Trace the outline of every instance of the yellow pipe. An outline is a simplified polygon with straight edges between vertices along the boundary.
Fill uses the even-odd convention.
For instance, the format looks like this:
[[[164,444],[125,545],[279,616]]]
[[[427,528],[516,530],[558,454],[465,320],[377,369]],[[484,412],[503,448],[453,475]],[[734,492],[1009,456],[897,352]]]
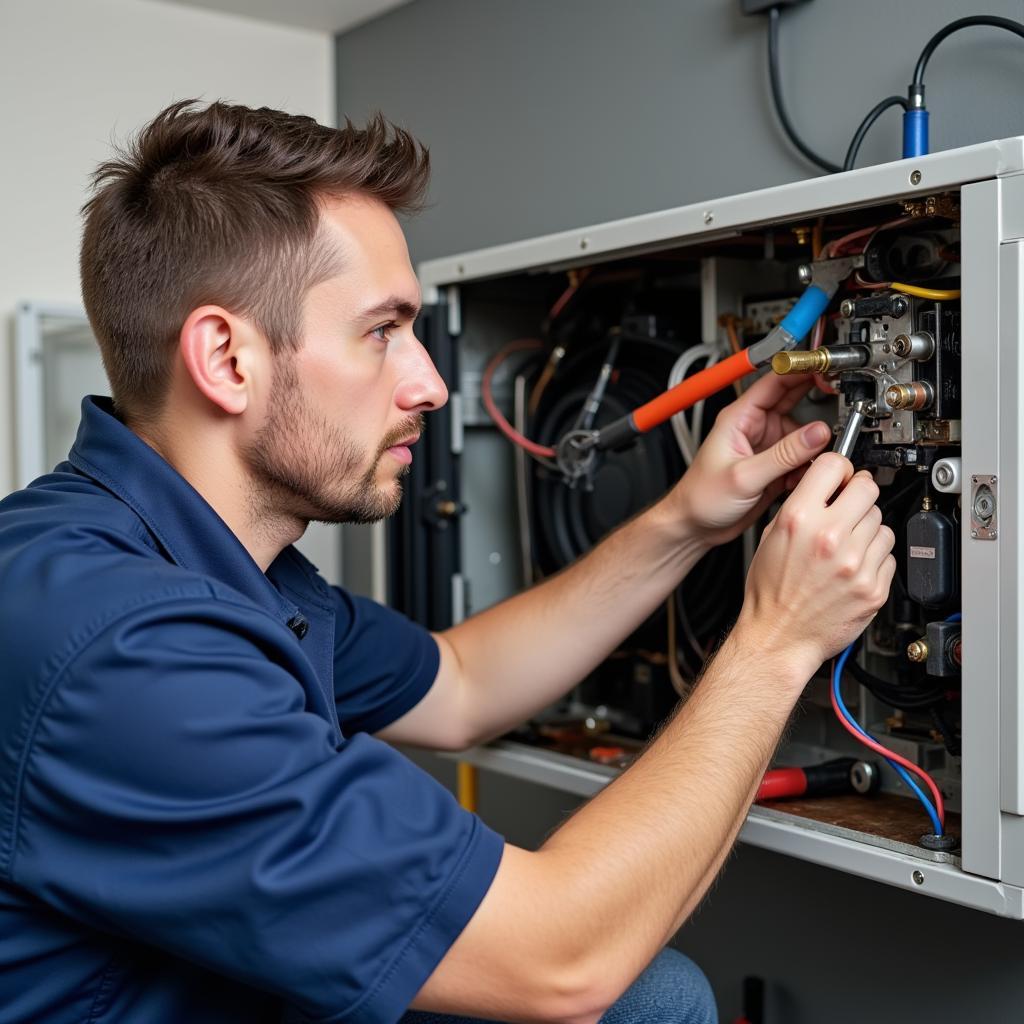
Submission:
[[[475,813],[477,809],[477,794],[478,770],[474,765],[463,762],[457,762],[457,795],[459,803],[465,810]]]
[[[961,297],[961,290],[945,290],[926,288],[894,281],[889,285],[893,290],[917,297],[939,301],[957,299]]]

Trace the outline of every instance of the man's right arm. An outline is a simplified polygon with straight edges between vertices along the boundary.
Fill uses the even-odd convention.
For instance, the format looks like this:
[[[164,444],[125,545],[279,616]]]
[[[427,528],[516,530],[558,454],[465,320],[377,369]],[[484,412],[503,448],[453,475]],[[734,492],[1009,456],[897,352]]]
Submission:
[[[413,1007],[510,1020],[593,1022],[630,985],[696,906],[727,853],[801,690],[818,666],[857,637],[886,598],[896,564],[890,554],[894,538],[874,504],[879,492],[868,474],[856,474],[830,504],[850,474],[849,462],[829,453],[816,461],[766,533],[748,576],[746,600],[738,624],[709,667],[695,693],[629,770],[579,811],[534,854],[507,845],[499,870],[481,906],[414,1001]]]

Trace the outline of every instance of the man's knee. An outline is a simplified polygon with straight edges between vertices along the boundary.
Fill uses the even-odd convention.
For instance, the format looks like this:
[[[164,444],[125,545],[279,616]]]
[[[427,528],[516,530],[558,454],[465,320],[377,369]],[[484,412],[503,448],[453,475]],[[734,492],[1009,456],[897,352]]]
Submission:
[[[626,992],[601,1018],[601,1024],[717,1024],[718,1017],[715,1000],[708,980],[699,967],[687,957],[675,950],[665,949],[657,957]]]

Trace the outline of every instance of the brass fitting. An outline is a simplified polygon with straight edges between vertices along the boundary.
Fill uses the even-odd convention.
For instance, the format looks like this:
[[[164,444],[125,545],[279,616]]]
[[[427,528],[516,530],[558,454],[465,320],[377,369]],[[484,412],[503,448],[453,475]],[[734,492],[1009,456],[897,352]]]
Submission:
[[[866,366],[870,358],[870,350],[864,345],[839,345],[803,351],[778,352],[772,359],[772,367],[775,373],[782,375],[801,373],[815,373],[834,372]]]
[[[885,393],[886,402],[894,410],[920,411],[931,405],[934,400],[934,390],[928,382],[915,381],[908,384],[895,384],[889,387]]]
[[[906,652],[908,658],[911,662],[920,663],[927,661],[928,655],[928,645],[924,638],[911,642],[908,646]]]
[[[802,373],[818,373],[827,371],[831,362],[827,348],[819,348],[808,351],[802,351],[780,352],[773,356],[771,364],[773,370],[776,374],[783,375]]]

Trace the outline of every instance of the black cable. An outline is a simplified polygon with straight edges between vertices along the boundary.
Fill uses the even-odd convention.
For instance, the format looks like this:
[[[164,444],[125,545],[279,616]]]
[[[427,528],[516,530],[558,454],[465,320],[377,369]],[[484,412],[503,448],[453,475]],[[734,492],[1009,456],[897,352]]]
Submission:
[[[779,67],[779,27],[780,13],[778,7],[772,7],[769,11],[768,56],[771,91],[777,116],[790,141],[804,157],[827,172],[832,173],[841,170],[839,166],[815,153],[799,136],[789,118],[782,95]]]
[[[909,103],[904,97],[893,95],[878,103],[867,115],[858,128],[851,142],[844,161],[843,171],[853,169],[860,147],[867,133],[881,114],[891,107],[899,105],[906,109]]]
[[[945,747],[952,756],[962,756],[962,743],[960,737],[956,735],[955,730],[947,720],[939,706],[934,706],[931,710],[931,714],[938,731],[942,736]]]
[[[962,18],[948,24],[931,38],[922,51],[915,68],[911,90],[923,88],[923,78],[927,64],[937,46],[950,35],[964,28],[985,26],[1004,29],[1024,38],[1024,24],[1005,18],[994,16],[981,15]]]

